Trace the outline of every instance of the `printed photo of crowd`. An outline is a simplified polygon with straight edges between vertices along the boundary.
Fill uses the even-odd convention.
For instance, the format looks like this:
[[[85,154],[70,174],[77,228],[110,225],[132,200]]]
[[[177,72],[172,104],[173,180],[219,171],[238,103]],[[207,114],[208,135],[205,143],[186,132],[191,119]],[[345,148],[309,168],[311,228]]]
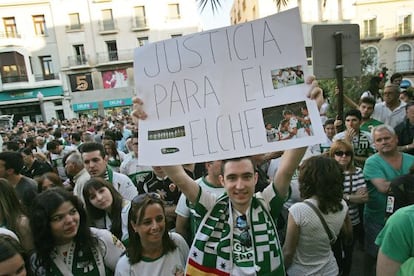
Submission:
[[[302,83],[304,83],[304,75],[302,70],[302,66],[298,65],[298,66],[283,68],[271,70],[271,76],[274,90],[275,89],[279,89],[285,87]]]
[[[278,106],[269,107],[262,110],[263,117],[265,124],[265,130],[268,143],[269,142],[273,142],[304,137],[313,135],[311,122],[306,104],[306,102],[301,102]]]

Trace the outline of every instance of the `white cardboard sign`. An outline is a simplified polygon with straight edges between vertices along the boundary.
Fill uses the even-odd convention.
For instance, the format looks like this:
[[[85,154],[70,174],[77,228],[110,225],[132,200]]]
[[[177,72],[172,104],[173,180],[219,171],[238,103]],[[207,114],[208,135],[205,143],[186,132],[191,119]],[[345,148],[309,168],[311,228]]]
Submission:
[[[141,165],[170,165],[209,161],[256,154],[315,144],[322,142],[324,134],[316,104],[306,97],[309,86],[303,83],[304,77],[303,68],[307,65],[299,12],[297,8],[269,17],[241,24],[148,44],[135,50],[134,68],[137,96],[143,99],[148,118],[139,124],[139,156]]]

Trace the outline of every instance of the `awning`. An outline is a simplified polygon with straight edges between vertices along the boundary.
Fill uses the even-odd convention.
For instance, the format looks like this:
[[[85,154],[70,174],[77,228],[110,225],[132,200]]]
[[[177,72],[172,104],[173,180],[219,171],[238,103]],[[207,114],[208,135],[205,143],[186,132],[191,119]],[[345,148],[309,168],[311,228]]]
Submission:
[[[40,91],[42,93],[45,101],[47,97],[58,96],[63,96],[64,92],[63,93],[63,89],[60,85],[55,87],[45,87],[41,88],[23,89],[11,91],[2,91],[0,94],[0,101],[11,101],[27,99],[36,99],[37,101],[37,95]]]

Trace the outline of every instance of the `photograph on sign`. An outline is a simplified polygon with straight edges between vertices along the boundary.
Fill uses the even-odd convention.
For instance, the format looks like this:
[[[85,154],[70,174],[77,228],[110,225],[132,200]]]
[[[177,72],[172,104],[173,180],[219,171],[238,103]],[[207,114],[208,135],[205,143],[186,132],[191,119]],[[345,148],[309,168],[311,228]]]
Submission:
[[[147,44],[135,50],[134,63],[134,71],[137,95],[144,103],[143,108],[149,117],[139,122],[139,143],[140,163],[144,165],[164,165],[202,162],[263,153],[316,144],[324,140],[324,134],[316,103],[306,98],[311,87],[303,82],[306,76],[307,63],[298,8],[274,15],[241,24]],[[269,138],[267,128],[278,130],[278,138]],[[283,120],[288,120],[289,124],[281,125]]]

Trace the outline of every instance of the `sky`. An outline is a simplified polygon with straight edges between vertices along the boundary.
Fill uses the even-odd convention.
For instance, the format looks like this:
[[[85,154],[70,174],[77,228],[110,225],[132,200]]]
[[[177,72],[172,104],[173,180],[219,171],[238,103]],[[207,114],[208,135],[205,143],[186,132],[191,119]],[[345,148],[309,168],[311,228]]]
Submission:
[[[213,14],[211,7],[208,3],[205,8],[202,12],[199,10],[200,13],[203,30],[207,30],[228,26],[230,25],[230,11],[234,0],[221,0],[221,6],[218,11]]]

